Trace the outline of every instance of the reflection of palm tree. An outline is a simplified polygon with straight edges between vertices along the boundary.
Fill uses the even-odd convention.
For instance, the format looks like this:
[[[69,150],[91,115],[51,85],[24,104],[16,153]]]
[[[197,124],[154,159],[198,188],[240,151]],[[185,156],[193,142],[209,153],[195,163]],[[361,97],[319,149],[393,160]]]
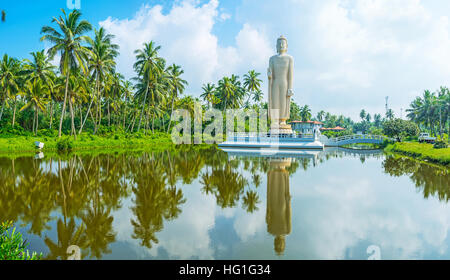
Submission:
[[[222,170],[213,170],[211,176],[215,194],[216,195],[217,203],[223,208],[234,207],[239,199],[244,190],[244,188],[248,183],[244,177],[240,174],[236,172],[232,169],[230,163]]]
[[[257,206],[258,203],[260,203],[259,197],[257,193],[254,191],[247,191],[246,194],[243,199],[243,205],[247,212],[252,213],[257,210],[259,210],[259,208]]]
[[[86,214],[81,218],[86,226],[86,245],[90,250],[90,258],[94,257],[100,259],[103,254],[111,253],[111,251],[108,247],[109,243],[115,242],[115,234],[112,227],[113,217],[110,216],[110,211],[105,209],[102,207],[98,207],[98,209],[88,209]]]
[[[201,179],[200,183],[203,185],[202,192],[207,195],[208,195],[213,192],[212,179],[209,173],[206,172],[201,175]]]
[[[435,166],[417,161],[406,157],[398,156],[388,156],[383,163],[383,167],[386,173],[392,176],[398,177],[403,176],[409,176],[416,186],[423,194],[424,198],[432,197],[436,197],[441,201],[449,202],[450,198],[450,173],[447,168]]]
[[[68,246],[75,245],[81,248],[85,247],[86,238],[83,234],[84,228],[83,224],[77,227],[73,218],[66,224],[60,219],[58,219],[57,226],[57,243],[55,243],[48,237],[45,238],[45,243],[50,251],[46,258],[50,260],[54,260],[58,259],[65,260],[68,258],[67,252]]]

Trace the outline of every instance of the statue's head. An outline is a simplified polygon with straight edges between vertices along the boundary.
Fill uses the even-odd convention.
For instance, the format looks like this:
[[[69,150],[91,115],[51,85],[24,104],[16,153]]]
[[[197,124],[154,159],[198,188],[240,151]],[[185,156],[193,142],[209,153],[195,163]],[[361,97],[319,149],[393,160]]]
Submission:
[[[277,51],[280,55],[282,53],[286,53],[288,48],[288,43],[286,38],[282,35],[277,39]]]
[[[285,236],[279,235],[280,236],[276,236],[274,240],[274,247],[275,253],[279,256],[283,255],[283,254],[285,250]]]

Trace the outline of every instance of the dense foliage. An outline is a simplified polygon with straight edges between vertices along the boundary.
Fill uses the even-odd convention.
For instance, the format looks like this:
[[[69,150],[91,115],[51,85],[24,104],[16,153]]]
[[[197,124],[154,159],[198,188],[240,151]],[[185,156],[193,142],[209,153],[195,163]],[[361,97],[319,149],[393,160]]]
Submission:
[[[26,248],[28,244],[22,239],[22,233],[16,232],[15,228],[12,228],[12,222],[2,222],[0,225],[0,260],[39,260],[42,256],[42,254],[38,255],[36,252],[30,253]]]
[[[401,143],[402,139],[408,136],[415,136],[419,134],[419,130],[418,126],[414,123],[413,122],[400,119],[393,119],[395,120],[390,120],[385,122],[383,125],[383,131],[385,135],[395,138]]]

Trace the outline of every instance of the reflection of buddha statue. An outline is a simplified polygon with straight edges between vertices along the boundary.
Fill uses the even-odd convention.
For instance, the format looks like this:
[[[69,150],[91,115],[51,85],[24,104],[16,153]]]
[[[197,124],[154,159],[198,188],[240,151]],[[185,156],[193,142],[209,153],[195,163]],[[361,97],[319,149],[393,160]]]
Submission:
[[[274,245],[275,252],[279,255],[283,254],[285,247],[285,236],[291,232],[291,205],[290,200],[291,198],[289,190],[289,173],[285,168],[290,166],[291,162],[290,159],[270,161],[270,169],[267,176],[267,210],[266,215],[267,231],[271,234],[275,236]]]

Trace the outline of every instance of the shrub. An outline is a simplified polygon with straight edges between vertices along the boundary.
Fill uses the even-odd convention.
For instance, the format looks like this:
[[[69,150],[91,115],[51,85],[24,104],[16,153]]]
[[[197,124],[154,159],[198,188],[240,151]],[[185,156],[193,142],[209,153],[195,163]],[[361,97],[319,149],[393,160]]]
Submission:
[[[400,119],[396,119],[388,121],[387,121],[383,123],[383,133],[388,136],[391,137],[395,138],[400,142],[406,137],[410,136],[411,137],[415,136],[419,134],[419,130],[418,126],[414,123],[413,122]]]
[[[58,151],[68,151],[72,150],[73,146],[73,143],[71,139],[69,138],[63,138],[57,142],[57,147]]]
[[[0,224],[0,260],[38,260],[42,258],[42,253],[38,255],[35,251],[30,255],[29,251],[25,249],[28,245],[23,239],[21,233],[16,233],[14,227],[11,231],[12,223],[10,222],[4,222]]]
[[[444,149],[448,147],[448,135],[446,134],[445,133],[442,137],[438,136],[436,141],[434,145],[433,144],[433,148],[438,149]]]

